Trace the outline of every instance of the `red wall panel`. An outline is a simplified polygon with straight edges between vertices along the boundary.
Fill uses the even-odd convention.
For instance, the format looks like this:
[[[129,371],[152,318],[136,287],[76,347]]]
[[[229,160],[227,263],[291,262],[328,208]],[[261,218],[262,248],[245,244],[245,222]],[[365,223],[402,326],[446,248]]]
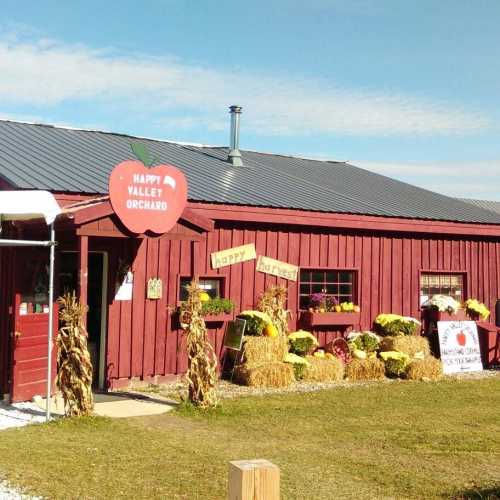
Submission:
[[[211,269],[210,256],[212,252],[248,243],[255,243],[258,255],[263,255],[307,267],[349,268],[358,270],[358,294],[361,311],[361,328],[368,329],[379,312],[392,312],[419,317],[419,277],[422,270],[466,271],[467,275],[467,295],[485,302],[493,312],[495,301],[500,295],[500,241],[496,240],[432,235],[427,236],[326,229],[309,231],[292,226],[276,226],[222,222],[198,244],[193,246],[190,241],[152,239],[144,240],[134,255],[134,300],[128,304],[111,302],[109,317],[108,358],[111,365],[109,373],[112,378],[149,377],[153,375],[179,374],[185,371],[188,362],[184,353],[184,336],[172,311],[177,307],[179,276],[190,276],[194,247],[200,275],[219,275],[225,278],[226,295],[235,302],[237,311],[255,307],[259,297],[266,287],[277,282],[288,286],[289,295],[288,306],[291,311],[290,329],[297,329],[298,283],[289,282],[255,271],[255,261],[249,261],[216,270]],[[148,301],[145,296],[147,278],[159,276],[164,282],[164,298],[159,301]],[[222,355],[223,325],[209,323],[208,336],[218,354]],[[342,333],[340,331],[317,331],[320,342],[325,343]],[[134,249],[126,242],[116,247],[118,254],[111,258],[111,262]]]

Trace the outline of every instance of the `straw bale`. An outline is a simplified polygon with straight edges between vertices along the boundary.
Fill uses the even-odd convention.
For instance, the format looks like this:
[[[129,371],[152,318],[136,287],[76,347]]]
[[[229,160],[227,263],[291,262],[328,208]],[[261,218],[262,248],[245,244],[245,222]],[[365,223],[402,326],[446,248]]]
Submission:
[[[406,373],[406,378],[410,380],[438,380],[442,375],[442,365],[441,361],[432,356],[430,356],[422,360],[417,359],[413,361],[408,365]]]
[[[250,365],[272,362],[282,362],[288,351],[287,339],[283,336],[271,337],[251,336],[247,336],[244,341],[243,350],[243,362]]]
[[[341,360],[337,358],[331,359],[316,358],[311,356],[306,358],[309,363],[304,372],[303,380],[308,381],[315,382],[338,381],[343,379],[344,375],[344,365]]]
[[[398,351],[407,354],[412,358],[418,353],[423,353],[425,358],[430,356],[430,350],[429,343],[427,338],[419,335],[411,335],[407,336],[389,336],[382,338],[380,346],[380,351]]]
[[[293,365],[289,363],[277,362],[266,363],[251,365],[246,364],[237,366],[234,373],[235,381],[243,385],[254,387],[286,387],[295,381]]]
[[[377,380],[385,378],[385,366],[382,360],[376,358],[358,359],[354,358],[346,367],[345,374],[347,379],[354,380]]]

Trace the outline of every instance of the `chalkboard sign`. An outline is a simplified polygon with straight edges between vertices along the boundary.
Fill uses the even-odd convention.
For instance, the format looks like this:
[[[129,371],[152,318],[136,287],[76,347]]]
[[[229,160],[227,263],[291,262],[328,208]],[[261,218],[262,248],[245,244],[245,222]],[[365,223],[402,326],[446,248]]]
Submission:
[[[246,320],[240,319],[236,319],[228,322],[227,325],[223,344],[226,348],[234,350],[239,351],[241,350],[243,341],[244,333],[246,325]]]

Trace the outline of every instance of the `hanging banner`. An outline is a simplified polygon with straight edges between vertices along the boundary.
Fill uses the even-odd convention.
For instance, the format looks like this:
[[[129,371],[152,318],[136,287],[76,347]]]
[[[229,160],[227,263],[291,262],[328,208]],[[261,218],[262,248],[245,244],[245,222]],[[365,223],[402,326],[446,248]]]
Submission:
[[[475,321],[437,321],[441,359],[443,366],[443,373],[447,374],[477,371],[483,370],[477,327]]]
[[[144,233],[150,231],[157,234],[162,234],[172,229],[180,217],[187,203],[187,182],[183,173],[174,166],[166,164],[148,168],[142,162],[134,160],[127,160],[114,167],[109,179],[109,191],[110,201],[113,209],[125,227],[133,233]]]
[[[255,245],[253,243],[231,248],[217,252],[211,253],[211,258],[212,268],[216,269],[230,265],[250,260],[255,259],[256,255]]]
[[[297,266],[287,263],[270,258],[265,256],[259,256],[257,261],[257,265],[256,269],[261,272],[272,275],[289,280],[293,281],[297,281],[297,277],[299,269]]]

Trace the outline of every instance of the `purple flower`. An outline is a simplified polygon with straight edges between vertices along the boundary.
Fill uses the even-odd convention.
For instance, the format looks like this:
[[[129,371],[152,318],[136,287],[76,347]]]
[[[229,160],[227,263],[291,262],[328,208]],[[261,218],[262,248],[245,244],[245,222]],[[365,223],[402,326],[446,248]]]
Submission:
[[[320,306],[325,304],[326,298],[325,294],[321,293],[315,293],[310,296],[310,302],[313,307],[315,307]]]

